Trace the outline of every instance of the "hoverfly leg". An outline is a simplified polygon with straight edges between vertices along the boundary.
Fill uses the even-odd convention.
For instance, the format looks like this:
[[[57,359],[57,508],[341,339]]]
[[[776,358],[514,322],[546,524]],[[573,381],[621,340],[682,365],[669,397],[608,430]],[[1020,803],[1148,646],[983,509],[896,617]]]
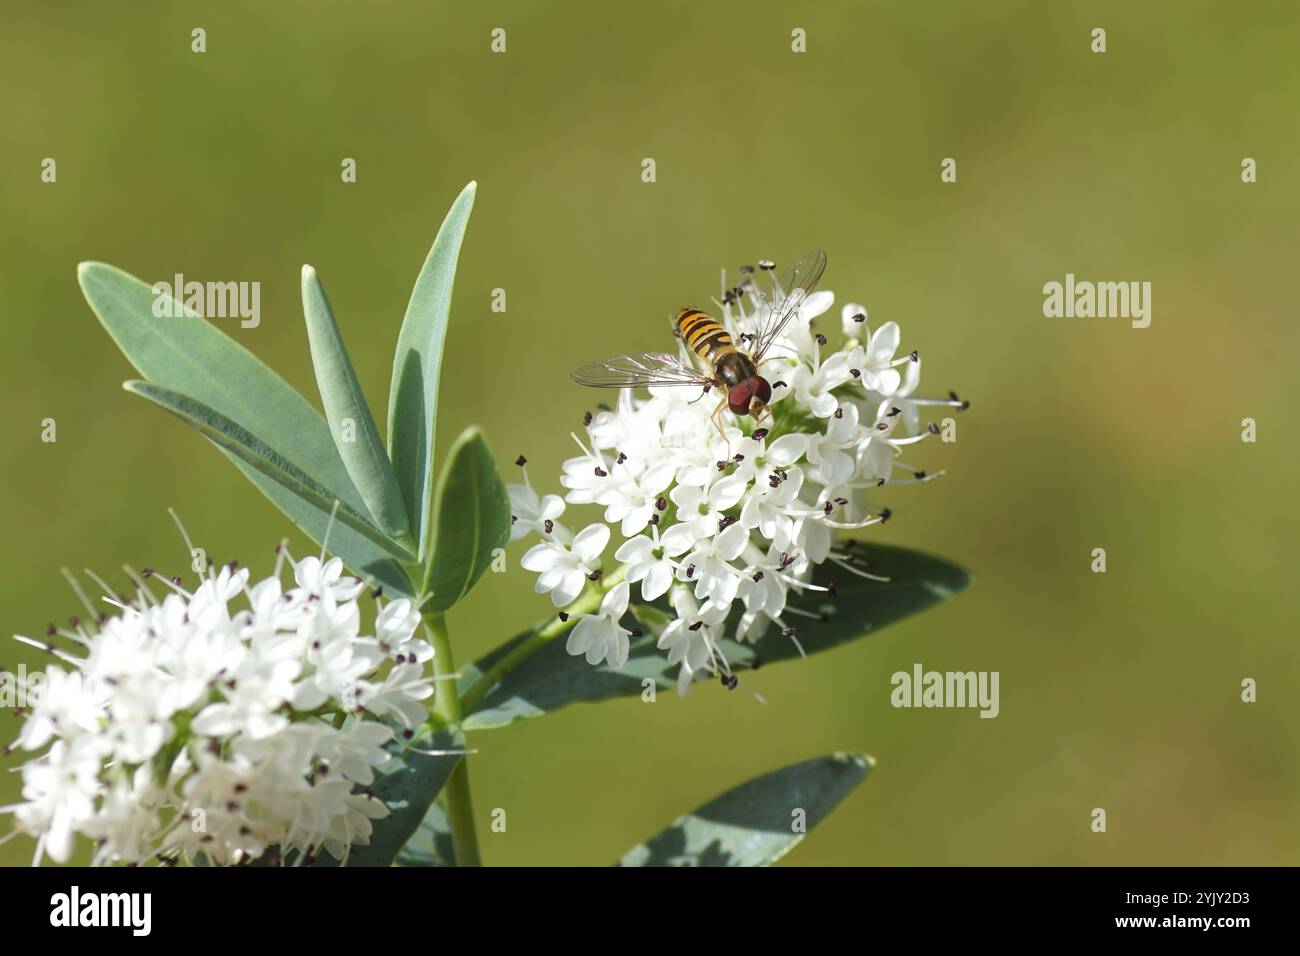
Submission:
[[[712,383],[706,383],[700,396],[688,403],[688,404],[692,405],[704,398],[708,394],[712,387]]]
[[[725,394],[710,416],[710,420],[723,439],[726,449],[725,461],[731,461],[729,441],[719,419],[720,415],[727,403],[727,399]]]

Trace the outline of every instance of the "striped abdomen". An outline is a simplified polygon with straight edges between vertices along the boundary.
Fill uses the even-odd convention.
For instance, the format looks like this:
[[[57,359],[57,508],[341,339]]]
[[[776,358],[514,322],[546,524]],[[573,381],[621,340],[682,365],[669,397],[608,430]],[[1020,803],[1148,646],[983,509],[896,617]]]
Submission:
[[[678,332],[692,350],[703,359],[711,364],[715,364],[722,356],[736,351],[732,338],[724,327],[704,312],[691,308],[684,308],[676,315],[675,324]]]

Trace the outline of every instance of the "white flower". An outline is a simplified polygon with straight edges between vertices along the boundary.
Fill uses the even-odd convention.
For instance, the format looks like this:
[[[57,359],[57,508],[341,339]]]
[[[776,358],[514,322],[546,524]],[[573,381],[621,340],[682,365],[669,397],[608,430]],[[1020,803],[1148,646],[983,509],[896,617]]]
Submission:
[[[640,460],[629,460],[622,464],[615,463],[612,479],[596,494],[596,501],[605,506],[605,520],[610,523],[619,522],[621,532],[625,537],[637,534],[646,528],[655,512],[655,504],[661,493],[672,483],[676,469],[667,460],[648,466]]]
[[[585,655],[588,664],[596,665],[607,661],[614,669],[622,669],[630,653],[629,630],[622,627],[620,622],[626,612],[629,600],[629,586],[627,582],[621,582],[604,594],[598,613],[593,615],[581,614],[565,645],[567,652],[572,655]]]
[[[565,511],[565,502],[559,495],[551,494],[540,497],[528,482],[525,474],[524,484],[509,484],[507,490],[512,516],[511,541],[516,540],[530,533],[550,533],[554,524]]]
[[[680,560],[677,574],[678,580],[695,582],[695,597],[710,599],[719,604],[727,605],[734,599],[739,585],[740,572],[728,563],[739,557],[748,542],[748,533],[741,524],[734,524],[712,537],[698,540],[693,550]]]
[[[627,539],[615,552],[615,559],[627,565],[626,580],[631,583],[641,582],[642,599],[648,602],[655,600],[667,592],[672,582],[675,566],[671,558],[683,552],[690,544],[682,543],[677,551],[663,543],[656,528],[652,528],[651,536],[641,535]]]
[[[824,361],[798,365],[791,374],[791,386],[798,402],[814,415],[820,418],[826,418],[832,415],[840,403],[832,391],[851,379],[850,355],[842,352],[836,352]]]
[[[25,830],[42,834],[38,843],[37,862],[42,849],[58,862],[66,862],[72,854],[74,833],[94,815],[94,800],[100,788],[98,776],[102,768],[103,753],[90,738],[80,737],[69,741],[57,740],[43,757],[25,764],[22,769],[24,803],[12,809],[17,821]]]
[[[850,361],[861,373],[863,387],[888,398],[899,388],[901,376],[894,366],[911,360],[907,357],[895,362],[893,357],[898,347],[900,339],[900,330],[898,324],[891,321],[884,324],[870,335],[865,345],[851,352]]]
[[[706,664],[716,670],[717,646],[727,615],[727,605],[709,602],[700,607],[688,587],[675,587],[671,601],[678,616],[664,629],[657,642],[657,648],[668,651],[668,664],[680,664],[676,691],[682,696],[686,695],[696,673],[706,670]]]
[[[561,607],[572,602],[582,590],[586,578],[594,572],[596,560],[607,546],[611,532],[607,526],[593,523],[574,536],[571,547],[553,540],[533,546],[522,558],[521,565],[528,570],[540,573],[534,589],[539,593],[550,593],[554,606]]]

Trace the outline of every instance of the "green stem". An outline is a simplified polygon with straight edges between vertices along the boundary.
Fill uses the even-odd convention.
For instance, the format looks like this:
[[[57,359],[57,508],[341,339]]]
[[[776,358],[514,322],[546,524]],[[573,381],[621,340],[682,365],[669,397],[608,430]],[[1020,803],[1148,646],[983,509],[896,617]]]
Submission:
[[[535,628],[531,635],[480,676],[466,692],[461,702],[466,709],[472,711],[489,690],[496,686],[507,675],[553,639],[574,627],[578,620],[577,615],[590,613],[597,610],[606,592],[624,579],[627,567],[621,564],[615,571],[601,579],[598,584],[589,587],[563,610],[568,616],[567,620],[553,618],[546,625]]]
[[[451,831],[455,861],[458,866],[480,866],[481,862],[474,822],[467,761],[463,756],[449,778],[443,792],[443,796]],[[438,679],[433,713],[446,725],[458,726],[462,719],[462,706],[454,674],[455,666],[445,616],[439,613],[426,616],[425,621],[430,631],[434,650],[434,671]]]

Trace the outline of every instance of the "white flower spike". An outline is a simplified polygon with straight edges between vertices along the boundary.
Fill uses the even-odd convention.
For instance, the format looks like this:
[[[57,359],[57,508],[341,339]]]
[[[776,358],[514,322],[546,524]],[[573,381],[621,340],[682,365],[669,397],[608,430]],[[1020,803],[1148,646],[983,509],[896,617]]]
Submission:
[[[231,565],[206,572],[192,594],[175,578],[165,583],[170,593],[160,600],[140,575],[134,600],[105,597],[120,613],[50,631],[46,642],[19,638],[60,657],[39,683],[29,679],[26,721],[11,747],[34,754],[22,767],[22,801],[0,810],[11,813],[17,830],[36,837],[36,862],[46,855],[60,863],[72,857],[77,835],[94,841],[94,864],[194,861],[199,855],[218,865],[251,862],[273,846],[301,863],[322,850],[344,860],[353,845],[368,843],[373,821],[389,814],[386,806],[367,791],[397,743],[390,717],[406,739],[426,719],[434,680],[426,668],[434,649],[416,634],[421,618],[407,599],[380,604],[372,636],[361,633],[361,580],[344,573],[341,561],[309,557],[293,565],[294,588],[286,591],[276,576],[250,585],[248,571]]]
[[[730,688],[737,685],[721,651],[724,639],[755,642],[774,625],[799,646],[786,615],[816,616],[786,603],[791,594],[815,589],[833,598],[811,580],[817,566],[829,560],[853,574],[866,574],[834,557],[835,533],[883,523],[892,512],[873,501],[880,488],[936,478],[899,460],[904,449],[938,433],[938,426],[920,424],[923,410],[968,408],[953,392],[943,399],[918,398],[920,358],[915,350],[896,358],[902,337],[898,324],[889,320],[872,330],[865,305],[849,303],[840,310],[841,343],[834,348],[813,321],[833,306],[835,294],[823,290],[807,296],[773,343],[761,369],[771,384],[770,416],[760,422],[723,414],[719,429],[709,419],[717,399],[694,388],[653,386],[645,399],[624,388],[614,406],[584,417],[585,438],[573,436],[582,454],[564,461],[558,483],[566,494],[539,496],[527,479],[510,487],[515,537],[541,536],[522,558],[523,567],[539,574],[535,588],[562,609],[582,596],[585,609],[601,602],[598,614],[561,613],[561,622],[573,620],[567,650],[594,663],[622,667],[632,650],[649,649],[650,641],[634,644],[619,621],[629,609],[648,625],[670,664],[680,665],[678,687],[683,694],[696,677],[717,676]],[[742,350],[768,309],[754,290],[753,268],[733,288],[724,277],[718,317]],[[556,520],[568,505],[603,508],[602,520],[572,536]],[[616,532],[622,539],[613,551],[618,570],[601,568],[600,556]],[[654,612],[639,613],[629,585],[637,585],[642,603],[658,605]]]

